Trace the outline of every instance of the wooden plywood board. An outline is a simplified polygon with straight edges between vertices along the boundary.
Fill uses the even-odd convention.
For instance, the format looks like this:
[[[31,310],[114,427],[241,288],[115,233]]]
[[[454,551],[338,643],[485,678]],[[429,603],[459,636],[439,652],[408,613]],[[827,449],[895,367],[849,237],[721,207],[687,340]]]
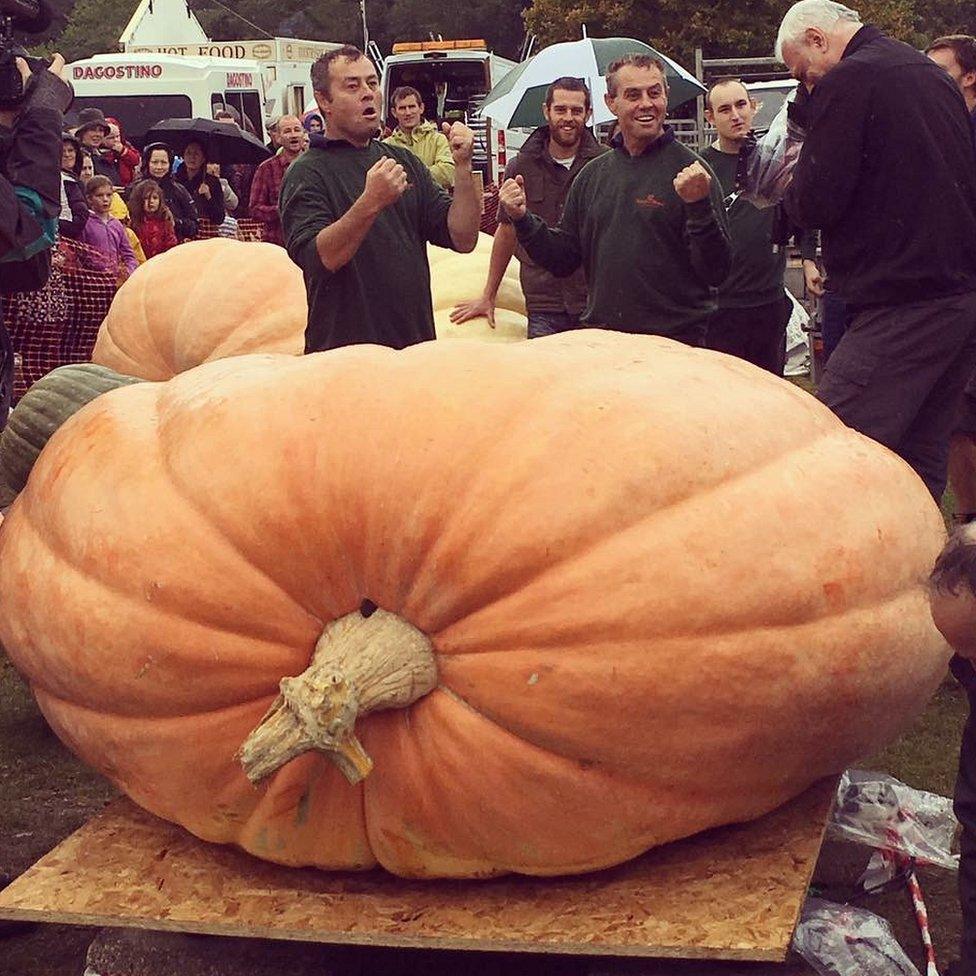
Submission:
[[[544,879],[514,877],[478,882],[405,881],[379,871],[358,874],[284,868],[261,862],[235,849],[208,844],[143,811],[126,799],[114,802],[0,893],[0,918],[349,944],[456,949],[783,961],[819,852],[836,782],[829,779],[760,820],[707,832],[654,850],[627,864],[591,875]]]

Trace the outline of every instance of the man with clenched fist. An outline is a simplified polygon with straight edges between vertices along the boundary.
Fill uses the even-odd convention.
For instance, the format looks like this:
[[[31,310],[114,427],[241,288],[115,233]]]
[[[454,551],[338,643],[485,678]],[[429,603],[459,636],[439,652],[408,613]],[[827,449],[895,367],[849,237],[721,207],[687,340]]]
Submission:
[[[518,239],[531,258],[557,276],[567,276],[582,264],[585,271],[589,296],[581,324],[632,333],[661,335],[693,345],[701,345],[715,304],[712,289],[723,282],[731,266],[731,247],[721,188],[706,164],[694,152],[676,141],[673,130],[664,123],[667,107],[667,86],[662,63],[649,55],[629,55],[609,65],[606,103],[619,122],[611,151],[587,163],[571,187],[560,222],[553,229],[528,211],[520,177],[504,181],[498,201],[513,221]]]
[[[326,121],[326,135],[312,135],[309,150],[289,167],[281,187],[280,207],[287,252],[304,273],[309,303],[304,352],[308,353],[358,343],[372,343],[398,348],[435,338],[426,242],[467,253],[476,246],[481,211],[472,176],[473,133],[461,122],[444,128],[456,170],[453,198],[434,182],[427,167],[407,149],[378,141],[380,92],[378,78],[372,62],[353,46],[345,46],[320,57],[311,68],[315,99]]]

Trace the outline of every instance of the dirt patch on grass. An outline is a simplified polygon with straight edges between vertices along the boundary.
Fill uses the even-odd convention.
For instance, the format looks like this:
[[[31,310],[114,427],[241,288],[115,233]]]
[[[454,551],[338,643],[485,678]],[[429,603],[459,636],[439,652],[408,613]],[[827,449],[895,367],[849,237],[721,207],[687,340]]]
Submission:
[[[116,794],[115,790],[96,773],[79,763],[62,745],[50,729],[37,707],[28,687],[5,657],[0,656],[0,822],[3,826],[3,843],[0,847],[0,872],[14,876],[21,873],[52,847],[52,838],[61,839],[79,827]]]

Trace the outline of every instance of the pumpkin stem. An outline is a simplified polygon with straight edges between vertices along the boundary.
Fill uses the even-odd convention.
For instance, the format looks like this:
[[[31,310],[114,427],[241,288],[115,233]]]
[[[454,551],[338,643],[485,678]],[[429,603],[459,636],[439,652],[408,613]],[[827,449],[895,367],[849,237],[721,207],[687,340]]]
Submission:
[[[368,618],[356,611],[328,624],[317,642],[310,666],[300,675],[281,679],[280,694],[264,717],[239,748],[237,755],[249,780],[255,785],[292,759],[314,748],[325,753],[353,785],[370,773],[373,763],[354,734],[355,719],[372,711],[406,707],[432,690],[438,681],[432,645],[427,636],[395,614],[378,608]]]

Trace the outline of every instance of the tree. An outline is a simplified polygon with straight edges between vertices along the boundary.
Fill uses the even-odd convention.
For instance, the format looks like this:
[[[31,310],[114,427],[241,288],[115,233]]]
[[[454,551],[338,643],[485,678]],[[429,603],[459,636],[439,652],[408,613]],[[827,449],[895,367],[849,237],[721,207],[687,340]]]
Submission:
[[[59,35],[44,44],[45,51],[60,51],[69,62],[95,53],[117,51],[119,36],[135,10],[133,0],[77,0],[69,14],[67,24]]]
[[[523,25],[538,36],[537,46],[580,37],[583,24],[593,36],[630,36],[647,41],[685,64],[692,64],[695,47],[701,46],[707,57],[769,55],[779,22],[791,0],[701,0],[696,4],[683,0],[532,0],[484,0],[476,4],[443,4],[438,0],[366,0],[370,35],[385,54],[395,41],[426,39],[431,33],[449,38],[484,38],[493,49],[511,58],[517,55],[522,43]],[[275,0],[232,0],[219,6],[213,0],[189,0],[208,35],[220,40],[268,34],[363,44],[359,0]],[[40,54],[59,49],[70,60],[117,49],[117,38],[134,11],[137,0],[51,0],[61,17],[44,36],[26,39]],[[863,19],[920,48],[940,34],[972,31],[976,21],[976,0],[847,0],[861,12]]]
[[[485,0],[478,4],[445,5],[438,0],[366,0],[369,35],[385,54],[395,41],[426,40],[431,34],[452,38],[484,38],[492,48],[508,56],[518,56],[524,29],[521,14],[529,0]],[[193,7],[208,34],[216,39],[234,39],[250,30],[241,16],[271,34],[350,43],[362,46],[362,19],[358,0],[322,0],[312,6],[304,0],[280,0],[272,8],[263,0],[240,0],[235,6],[236,17],[206,0],[195,0]]]
[[[705,57],[762,56],[771,55],[779,23],[793,0],[754,0],[747,4],[737,0],[704,0],[694,7],[683,0],[536,0],[525,16],[527,30],[536,34],[541,45],[580,38],[582,24],[594,36],[621,35],[643,40],[686,65],[692,65],[695,47],[702,47]],[[852,5],[861,13],[863,21],[875,24],[891,35],[919,46],[950,24],[957,30],[976,21],[976,0],[853,0]]]
[[[919,47],[926,45],[937,37],[945,34],[966,33],[973,33],[976,26],[976,0],[916,0],[915,35]]]

